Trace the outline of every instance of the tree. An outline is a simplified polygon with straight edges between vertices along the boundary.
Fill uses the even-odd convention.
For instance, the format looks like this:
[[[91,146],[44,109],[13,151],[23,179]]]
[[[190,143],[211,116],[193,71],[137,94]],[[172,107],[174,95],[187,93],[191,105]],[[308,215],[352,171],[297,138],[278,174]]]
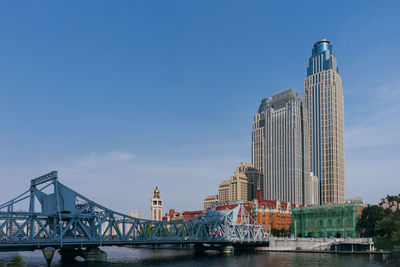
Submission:
[[[360,233],[362,237],[373,237],[377,235],[375,228],[377,222],[381,220],[391,212],[390,210],[386,210],[379,206],[375,205],[368,205],[367,207],[363,209],[361,217],[357,224],[357,228]]]
[[[393,211],[389,209],[384,209],[381,207],[375,205],[371,205],[365,208],[364,208],[360,219],[357,225],[357,227],[361,234],[361,236],[368,237],[373,237],[374,244],[378,249],[387,250],[392,250],[400,253],[400,211]]]
[[[395,231],[392,235],[393,251],[396,253],[400,253],[400,230],[396,230],[398,231]]]
[[[400,195],[395,195],[391,196],[387,195],[387,198],[389,202],[391,201],[395,201],[400,202]]]
[[[386,216],[381,220],[377,221],[375,227],[375,231],[378,236],[384,237],[390,239],[391,239],[394,232],[396,232],[397,229],[400,229],[400,224],[399,222],[394,220],[394,216]]]
[[[276,237],[284,237],[289,235],[290,234],[290,230],[285,228],[277,229],[279,228],[274,228],[272,229],[271,230],[271,234]]]

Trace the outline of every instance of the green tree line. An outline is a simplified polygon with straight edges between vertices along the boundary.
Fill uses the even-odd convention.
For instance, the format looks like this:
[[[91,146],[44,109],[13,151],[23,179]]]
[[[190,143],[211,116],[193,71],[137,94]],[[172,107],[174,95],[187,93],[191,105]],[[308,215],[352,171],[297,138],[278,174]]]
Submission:
[[[400,253],[400,210],[393,211],[390,209],[385,209],[379,206],[375,205],[370,205],[363,209],[361,217],[358,222],[357,227],[361,237],[369,237],[373,238],[373,241],[376,248],[382,250],[390,250],[395,252]]]

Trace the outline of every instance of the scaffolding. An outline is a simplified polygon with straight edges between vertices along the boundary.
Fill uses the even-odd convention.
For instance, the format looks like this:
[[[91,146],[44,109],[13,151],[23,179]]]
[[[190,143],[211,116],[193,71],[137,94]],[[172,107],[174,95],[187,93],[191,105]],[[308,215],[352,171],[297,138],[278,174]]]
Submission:
[[[359,236],[356,226],[361,214],[363,207],[360,203],[348,203],[344,204],[340,204],[319,206],[292,208],[291,227],[292,232],[297,237],[349,237],[353,238]]]

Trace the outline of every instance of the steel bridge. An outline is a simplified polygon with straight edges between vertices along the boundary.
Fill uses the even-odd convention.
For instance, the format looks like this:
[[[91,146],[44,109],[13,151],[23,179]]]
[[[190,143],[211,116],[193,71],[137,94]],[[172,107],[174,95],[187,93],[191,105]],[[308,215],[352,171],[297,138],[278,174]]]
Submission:
[[[213,207],[201,215],[190,220],[168,222],[140,219],[116,212],[96,203],[59,182],[56,170],[37,178],[31,180],[30,188],[22,194],[0,206],[0,251],[27,251],[51,247],[55,249],[60,249],[60,254],[68,258],[68,253],[75,255],[77,250],[83,248],[96,248],[100,246],[149,245],[174,244],[194,244],[196,248],[216,247],[225,248],[230,246],[239,248],[265,246],[268,242],[263,227],[257,224],[239,201],[234,209],[218,211]],[[26,210],[21,212],[20,206]]]

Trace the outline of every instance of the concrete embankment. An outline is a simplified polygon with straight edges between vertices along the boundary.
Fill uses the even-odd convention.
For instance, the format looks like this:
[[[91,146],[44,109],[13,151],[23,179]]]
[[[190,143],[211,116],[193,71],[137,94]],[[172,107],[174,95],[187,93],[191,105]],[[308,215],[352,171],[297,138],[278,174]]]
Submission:
[[[264,247],[257,249],[261,251],[292,252],[316,252],[339,253],[357,253],[386,254],[391,252],[386,252],[376,251],[371,238],[281,238],[271,237],[269,243],[269,247]]]

